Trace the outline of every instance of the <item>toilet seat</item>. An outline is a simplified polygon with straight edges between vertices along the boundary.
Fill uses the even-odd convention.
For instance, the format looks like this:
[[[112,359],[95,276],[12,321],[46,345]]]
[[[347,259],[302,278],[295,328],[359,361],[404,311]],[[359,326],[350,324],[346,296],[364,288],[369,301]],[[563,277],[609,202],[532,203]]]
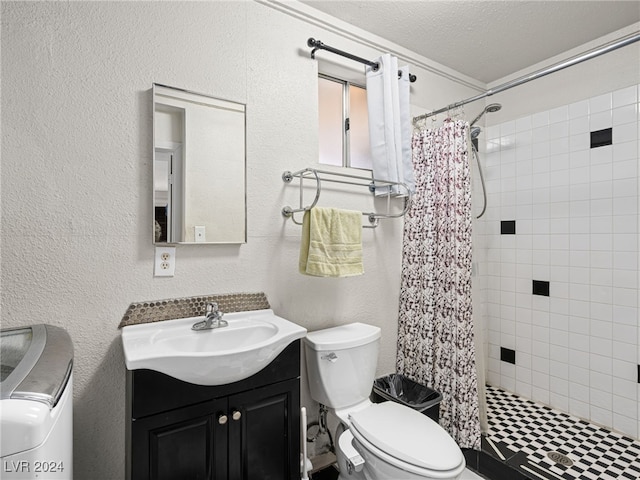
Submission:
[[[460,448],[444,429],[428,417],[408,407],[392,402],[385,402],[378,404],[373,404],[367,408],[350,414],[352,434],[363,446],[393,465],[404,470],[412,470],[418,474],[424,474],[426,470],[434,473],[439,472],[448,474],[453,470],[464,468],[465,462]]]

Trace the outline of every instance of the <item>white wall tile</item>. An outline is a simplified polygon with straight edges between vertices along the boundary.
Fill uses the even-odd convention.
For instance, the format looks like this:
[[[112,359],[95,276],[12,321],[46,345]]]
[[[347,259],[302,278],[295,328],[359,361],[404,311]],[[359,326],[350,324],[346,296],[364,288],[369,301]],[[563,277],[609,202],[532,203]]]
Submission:
[[[637,381],[637,364],[635,363],[617,359],[613,358],[613,376],[619,378],[629,381],[636,379]]]
[[[597,131],[613,127],[612,126],[612,114],[610,110],[606,110],[598,113],[592,113],[590,116],[589,125],[590,131]]]
[[[619,323],[629,325],[638,325],[638,308],[619,305],[613,305],[613,321]]]
[[[589,113],[589,100],[584,100],[582,101],[576,102],[569,105],[569,119],[573,119],[581,117],[586,117]]]
[[[590,164],[590,153],[589,149],[577,150],[570,150],[570,163],[569,165],[571,169],[577,168],[588,167]]]
[[[638,276],[636,270],[621,270],[615,269],[611,271],[612,273],[612,286],[626,288],[631,288],[638,289]],[[615,248],[615,241],[614,246]]]
[[[530,132],[532,128],[532,117],[530,116],[525,116],[527,117],[522,117],[516,120],[515,127],[516,132],[528,131]]]
[[[561,122],[555,123],[549,126],[549,139],[551,140],[569,136],[569,121],[563,121]]]
[[[614,429],[634,438],[638,438],[638,428],[639,424],[637,421],[637,414],[633,418],[624,416],[619,414],[614,409],[613,418],[613,427]]]
[[[594,97],[589,98],[589,109],[591,114],[611,109],[612,105],[612,93],[608,93]]]
[[[592,405],[590,407],[590,420],[598,424],[605,425],[612,425],[613,421],[613,413],[610,409],[605,409]]]
[[[638,394],[637,393],[638,388],[638,384],[635,382],[623,379],[617,377],[613,377],[612,384],[612,392],[614,396],[618,396],[630,399],[637,403]]]
[[[569,399],[567,396],[558,394],[550,390],[550,404],[552,407],[565,412],[569,412]]]
[[[590,352],[600,355],[610,357],[612,356],[612,342],[610,339],[598,338],[590,335]]]
[[[549,111],[549,124],[555,123],[568,120],[569,116],[569,110],[568,105],[564,105],[566,106],[561,106],[553,109]]]
[[[554,155],[561,154],[569,152],[569,141],[568,137],[563,137],[561,138],[557,138],[549,140],[549,154]]]
[[[606,251],[591,251],[589,260],[591,267],[596,268],[613,268],[613,253]]]
[[[638,178],[632,178],[630,179],[614,180],[613,185],[613,197],[629,197],[638,195]]]
[[[549,124],[549,112],[547,111],[542,111],[544,112],[539,112],[532,115],[531,116],[532,127],[535,128],[545,126]]]
[[[515,121],[509,121],[501,124],[500,125],[500,136],[504,138],[514,134],[515,132]]]
[[[590,411],[589,404],[585,401],[579,400],[581,398],[588,401],[588,396],[584,397],[577,397],[572,395],[569,399],[569,411],[571,414],[584,419],[589,419],[590,415]]]
[[[614,108],[630,104],[635,104],[638,100],[638,89],[636,85],[618,90],[613,92],[613,106]]]
[[[638,104],[633,104],[620,107],[613,109],[612,114],[612,125],[616,126],[629,123],[633,123],[638,121]]]
[[[572,133],[569,138],[569,148],[570,152],[584,151],[590,147],[590,134],[588,131],[581,133]]]
[[[632,140],[627,142],[617,143],[613,145],[613,149],[612,155],[616,162],[626,160],[638,160],[638,144],[636,140]]]
[[[501,147],[499,157],[488,154],[486,164],[500,162],[500,168],[487,175],[491,180],[500,174],[490,185],[489,194],[495,206],[493,236],[487,236],[487,272],[501,277],[499,282],[491,281],[499,291],[487,291],[487,298],[503,304],[497,311],[503,321],[490,325],[501,330],[499,335],[489,332],[490,340],[516,346],[518,366],[489,363],[490,377],[526,396],[629,434],[638,434],[640,413],[637,369],[640,359],[639,293],[640,277],[640,233],[638,180],[640,127],[638,103],[640,84],[503,123],[490,143]],[[613,145],[590,148],[590,131],[611,128],[613,133]],[[517,220],[517,236],[499,236],[499,220],[505,217]],[[550,297],[531,295],[531,279],[550,281]],[[495,249],[505,249],[500,255]]]
[[[638,139],[638,129],[636,124],[634,122],[618,125],[612,129],[612,135],[613,145],[626,142],[637,141]],[[538,144],[541,145],[546,145],[544,144]]]
[[[591,405],[606,410],[611,411],[613,406],[613,396],[610,392],[610,390],[607,390],[606,385],[595,383],[595,387],[590,388],[590,401]],[[610,381],[611,376],[603,376],[599,379],[609,379]],[[603,388],[595,388],[601,386]]]
[[[595,372],[601,375],[606,375],[607,379],[606,382],[609,387],[610,391],[612,387],[611,374],[612,376],[612,357],[604,356],[592,353],[589,357],[590,359],[590,370],[591,374],[590,379],[590,385],[594,385],[594,379],[597,380],[601,377],[594,376]]]
[[[638,174],[638,162],[637,158],[633,158],[628,160],[616,160],[613,165],[612,178],[616,180],[628,178],[637,178]],[[637,207],[637,204],[633,202],[629,203]],[[620,211],[616,210],[617,213],[621,213]]]
[[[638,303],[638,293],[637,289],[627,288],[622,288],[614,287],[613,290],[613,298],[616,305],[622,306],[633,307],[637,307]]]

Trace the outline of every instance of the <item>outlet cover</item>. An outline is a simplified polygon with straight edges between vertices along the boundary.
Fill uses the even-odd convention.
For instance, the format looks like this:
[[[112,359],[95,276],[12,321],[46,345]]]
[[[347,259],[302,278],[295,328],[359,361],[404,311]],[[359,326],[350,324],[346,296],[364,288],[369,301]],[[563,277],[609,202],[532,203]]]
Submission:
[[[176,247],[155,247],[155,259],[154,276],[158,277],[161,276],[166,276],[170,277],[174,276],[176,255]]]
[[[206,242],[206,233],[205,226],[196,226],[194,227],[195,237],[195,242]]]

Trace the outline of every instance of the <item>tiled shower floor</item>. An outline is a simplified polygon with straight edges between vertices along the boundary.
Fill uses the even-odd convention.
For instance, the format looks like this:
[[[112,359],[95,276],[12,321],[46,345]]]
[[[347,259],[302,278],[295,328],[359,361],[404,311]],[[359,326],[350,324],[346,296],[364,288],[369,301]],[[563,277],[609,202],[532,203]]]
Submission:
[[[494,387],[487,386],[487,399],[489,430],[483,450],[494,448],[493,454],[531,479],[596,480],[640,479],[640,442],[592,424],[544,405],[539,404]],[[574,463],[566,466],[555,462],[546,455],[550,452],[558,452]]]

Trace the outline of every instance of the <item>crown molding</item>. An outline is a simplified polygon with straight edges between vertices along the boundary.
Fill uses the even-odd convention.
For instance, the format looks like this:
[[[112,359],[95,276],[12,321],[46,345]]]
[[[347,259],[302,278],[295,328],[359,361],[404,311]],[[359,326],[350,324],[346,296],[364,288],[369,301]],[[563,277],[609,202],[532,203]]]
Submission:
[[[436,62],[392,42],[326,14],[296,0],[254,0],[255,2],[317,27],[326,30],[367,47],[384,52],[388,52],[413,65],[466,87],[482,92],[486,91],[487,85],[479,80],[469,77],[446,66]]]

